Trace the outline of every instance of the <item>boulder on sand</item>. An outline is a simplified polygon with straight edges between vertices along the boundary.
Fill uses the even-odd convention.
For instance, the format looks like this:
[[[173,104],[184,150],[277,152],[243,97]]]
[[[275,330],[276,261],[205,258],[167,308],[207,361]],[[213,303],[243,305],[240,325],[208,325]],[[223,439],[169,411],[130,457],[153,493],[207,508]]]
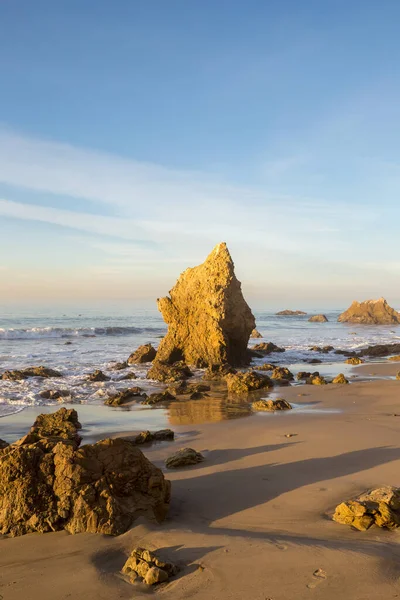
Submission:
[[[350,307],[338,317],[338,322],[344,322],[364,324],[400,324],[400,313],[390,307],[384,298],[380,298],[377,300],[369,300],[361,302],[354,301]]]
[[[349,382],[344,375],[344,374],[341,373],[337,375],[332,381],[333,384],[349,384]]]
[[[390,529],[395,529],[400,526],[400,489],[388,486],[366,492],[360,495],[355,499],[343,502],[336,507],[333,520],[339,523],[351,526],[360,531],[365,531],[375,524],[379,527]]]
[[[328,320],[326,316],[322,314],[317,314],[319,315],[314,315],[309,318],[308,321],[311,322],[320,322],[318,323],[324,322],[328,322]]]
[[[363,360],[358,357],[353,357],[346,359],[345,362],[347,364],[354,365],[352,366],[358,365],[363,363]]]
[[[168,333],[160,342],[156,361],[171,363],[182,360],[188,364],[200,367],[206,367],[213,364],[245,365],[249,362],[247,348],[249,337],[255,326],[255,319],[243,296],[240,283],[234,274],[234,264],[225,243],[220,243],[213,250],[201,266],[187,269],[181,275],[169,296],[158,300],[158,307],[168,327]]]
[[[182,448],[166,459],[165,463],[167,468],[176,468],[193,465],[203,461],[205,457],[200,453],[191,448]]]
[[[156,554],[141,547],[134,549],[122,568],[122,573],[128,576],[132,583],[138,579],[143,580],[146,585],[152,585],[166,581],[171,577],[175,575],[179,572],[179,567],[171,563],[160,560]]]
[[[131,354],[127,360],[128,365],[136,364],[140,364],[152,362],[156,357],[157,352],[150,343],[138,347],[136,351]]]
[[[281,397],[276,399],[262,399],[252,403],[253,410],[259,411],[263,411],[272,412],[284,410],[289,410],[293,408],[291,404]]]
[[[228,374],[225,378],[229,392],[245,394],[260,389],[269,388],[273,386],[271,379],[268,376],[252,371],[246,372],[238,372],[235,374]]]
[[[80,427],[76,411],[63,408],[55,413],[40,415],[29,433],[22,439],[0,450],[0,533],[15,536],[36,532],[58,531],[64,529],[71,533],[85,532],[118,535],[126,531],[140,514],[157,522],[163,520],[167,514],[170,498],[170,482],[164,479],[162,472],[147,459],[134,442],[124,439],[108,439],[79,447],[80,439],[77,432]]]

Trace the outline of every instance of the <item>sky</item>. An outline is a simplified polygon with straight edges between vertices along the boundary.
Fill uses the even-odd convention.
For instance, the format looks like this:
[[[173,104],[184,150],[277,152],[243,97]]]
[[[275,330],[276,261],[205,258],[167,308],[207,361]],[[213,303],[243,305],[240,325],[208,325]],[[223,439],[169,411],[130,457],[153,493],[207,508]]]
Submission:
[[[166,294],[184,268],[201,263],[218,242],[227,241],[247,300],[256,308],[346,307],[353,300],[385,296],[392,305],[400,304],[399,274],[400,166],[400,35],[400,3],[396,0],[217,0],[34,0],[0,0],[0,299],[8,303],[130,302],[134,305],[153,306],[156,297]]]

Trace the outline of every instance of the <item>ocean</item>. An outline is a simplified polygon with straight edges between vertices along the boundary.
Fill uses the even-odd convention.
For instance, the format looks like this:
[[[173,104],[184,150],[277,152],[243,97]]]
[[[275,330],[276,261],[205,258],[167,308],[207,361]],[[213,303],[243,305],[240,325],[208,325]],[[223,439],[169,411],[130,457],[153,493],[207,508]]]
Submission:
[[[90,310],[86,309],[63,311],[35,310],[28,313],[3,311],[0,320],[0,371],[43,365],[60,371],[64,377],[57,379],[32,378],[15,382],[0,380],[0,417],[15,414],[31,406],[58,406],[61,402],[45,400],[38,394],[47,389],[69,389],[72,395],[64,401],[85,404],[102,405],[105,397],[119,390],[137,384],[147,389],[153,384],[146,379],[147,366],[136,366],[131,368],[140,380],[136,384],[131,381],[118,381],[124,372],[112,370],[113,362],[124,361],[139,345],[149,342],[156,346],[166,331],[166,326],[157,310],[132,310],[126,309]],[[290,367],[294,371],[307,368],[306,360],[318,357],[323,363],[315,367],[326,375],[346,372],[347,366],[343,364],[343,357],[333,354],[318,354],[309,350],[310,346],[332,345],[336,348],[354,350],[370,344],[391,343],[400,339],[400,326],[360,326],[337,323],[337,318],[341,310],[325,312],[329,323],[308,323],[308,316],[277,316],[271,311],[255,311],[257,326],[264,339],[251,340],[250,345],[263,341],[271,341],[286,348],[286,352],[269,356],[260,362],[273,362]],[[108,383],[89,383],[86,376],[95,369],[101,369],[112,378]]]

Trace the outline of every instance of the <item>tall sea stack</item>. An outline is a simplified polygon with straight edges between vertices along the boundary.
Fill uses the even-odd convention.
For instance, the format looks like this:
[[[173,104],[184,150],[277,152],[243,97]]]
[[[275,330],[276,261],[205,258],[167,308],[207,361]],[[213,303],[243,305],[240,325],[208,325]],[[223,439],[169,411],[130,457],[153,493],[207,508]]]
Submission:
[[[187,269],[182,273],[173,289],[169,292],[169,296],[157,300],[158,307],[168,327],[168,333],[160,343],[156,360],[169,363],[183,360],[189,365],[204,367],[214,364],[228,363],[235,366],[248,364],[247,344],[251,333],[255,326],[255,319],[242,294],[241,285],[234,274],[234,264],[225,243],[220,243],[213,250],[204,263],[196,267]]]

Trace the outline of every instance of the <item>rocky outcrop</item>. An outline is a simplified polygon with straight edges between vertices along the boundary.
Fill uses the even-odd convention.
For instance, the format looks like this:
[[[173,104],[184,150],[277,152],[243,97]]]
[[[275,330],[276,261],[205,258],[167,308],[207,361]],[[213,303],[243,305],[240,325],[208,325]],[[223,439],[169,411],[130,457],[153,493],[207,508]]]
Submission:
[[[105,382],[110,380],[111,378],[103,373],[101,370],[97,369],[93,373],[89,374],[88,379],[91,382]]]
[[[207,381],[218,380],[224,379],[226,375],[230,374],[234,374],[237,372],[234,368],[227,364],[213,364],[208,367],[203,375],[203,379]]]
[[[125,361],[123,362],[115,362],[111,367],[111,369],[117,371],[126,369],[128,367],[128,363]]]
[[[269,377],[253,371],[247,372],[238,372],[235,374],[228,374],[225,378],[229,392],[246,394],[253,391],[272,387],[273,383]]]
[[[349,384],[349,382],[344,375],[344,374],[341,373],[335,377],[332,381],[333,384]]]
[[[299,310],[291,310],[287,309],[276,313],[277,316],[293,316],[306,315],[307,313],[303,311]]]
[[[179,572],[179,567],[168,562],[163,561],[154,553],[139,546],[133,550],[122,569],[122,573],[128,577],[132,583],[136,581],[142,581],[148,585],[153,585],[167,581]]]
[[[194,375],[187,366],[183,362],[179,362],[172,364],[168,364],[157,361],[153,363],[151,368],[147,374],[147,378],[162,382],[169,383],[185,380]]]
[[[254,365],[253,364],[252,369],[259,371],[272,371],[278,366],[270,363],[264,363],[262,364],[258,365]]]
[[[328,346],[319,347],[321,346],[314,346],[309,348],[310,352],[311,351],[322,353],[328,353],[334,350],[334,347],[330,345],[326,345]]]
[[[354,301],[350,307],[338,317],[338,322],[344,322],[364,324],[400,324],[400,313],[390,307],[384,297],[377,300],[369,300],[361,302]]]
[[[332,520],[342,524],[348,525],[360,531],[364,531],[375,525],[392,530],[400,526],[400,489],[389,486],[375,489],[362,494],[355,499],[343,502],[337,506]]]
[[[327,383],[327,382],[323,376],[319,375],[315,376],[311,376],[311,378],[307,379],[306,383],[313,385],[326,385]]]
[[[182,448],[166,459],[165,463],[167,468],[176,468],[193,465],[203,461],[205,457],[200,453],[191,448]]]
[[[299,371],[296,376],[297,380],[306,380],[312,378],[317,377],[321,374],[318,372],[312,372],[314,373],[309,372]]]
[[[271,342],[262,342],[264,343],[256,344],[252,349],[254,350],[262,355],[267,355],[275,352],[280,353],[285,352],[285,349],[278,346]]]
[[[160,430],[153,432],[147,430],[141,432],[132,438],[129,439],[137,445],[143,445],[141,444],[151,443],[159,441],[174,441],[174,432],[170,429],[163,429],[165,430]]]
[[[253,410],[259,411],[263,411],[272,412],[284,410],[289,410],[293,408],[291,404],[281,397],[276,399],[262,399],[252,403]]]
[[[169,296],[158,300],[158,307],[168,325],[168,333],[160,343],[156,360],[171,363],[182,360],[191,365],[202,367],[217,364],[243,365],[248,363],[247,344],[251,333],[255,326],[255,319],[243,296],[240,283],[234,274],[234,264],[225,243],[220,243],[213,250],[202,265],[184,270]]]
[[[270,377],[274,380],[286,380],[290,381],[294,379],[293,375],[289,369],[285,367],[275,367]]]
[[[250,335],[250,338],[261,338],[263,337],[261,333],[256,329],[253,329],[253,330]]]
[[[21,370],[6,371],[2,374],[1,379],[6,380],[10,380],[15,381],[22,380],[26,379],[30,377],[38,377],[49,378],[62,377],[61,373],[53,369],[42,366],[36,367],[29,367],[25,369]]]
[[[137,348],[137,350],[131,354],[127,360],[128,365],[137,364],[142,364],[152,362],[156,357],[157,352],[150,343],[149,344],[143,345]]]
[[[176,398],[176,397],[166,390],[164,391],[159,393],[155,393],[151,394],[142,401],[141,403],[145,405],[152,405],[164,402],[169,402],[177,399]]]
[[[324,322],[328,322],[328,321],[327,317],[323,314],[317,314],[319,315],[314,315],[309,318],[308,321],[309,322],[316,322],[320,323]]]
[[[15,536],[33,532],[57,531],[64,529],[71,533],[87,532],[117,535],[126,531],[140,514],[158,522],[164,519],[168,510],[170,495],[170,482],[164,479],[162,472],[147,460],[135,443],[125,439],[108,439],[79,447],[80,441],[78,433],[80,426],[76,411],[63,408],[54,413],[39,416],[28,434],[20,440],[0,450],[0,533]]]
[[[400,353],[400,344],[396,343],[394,344],[382,344],[370,346],[359,351],[359,356],[367,356],[375,358],[384,357],[394,354]]]
[[[352,366],[358,365],[363,363],[363,360],[358,357],[353,357],[346,359],[344,362],[347,364],[354,365]]]
[[[105,405],[114,406],[120,406],[127,403],[140,399],[140,398],[145,399],[147,396],[143,389],[138,386],[134,386],[111,396],[106,399],[104,403]]]

